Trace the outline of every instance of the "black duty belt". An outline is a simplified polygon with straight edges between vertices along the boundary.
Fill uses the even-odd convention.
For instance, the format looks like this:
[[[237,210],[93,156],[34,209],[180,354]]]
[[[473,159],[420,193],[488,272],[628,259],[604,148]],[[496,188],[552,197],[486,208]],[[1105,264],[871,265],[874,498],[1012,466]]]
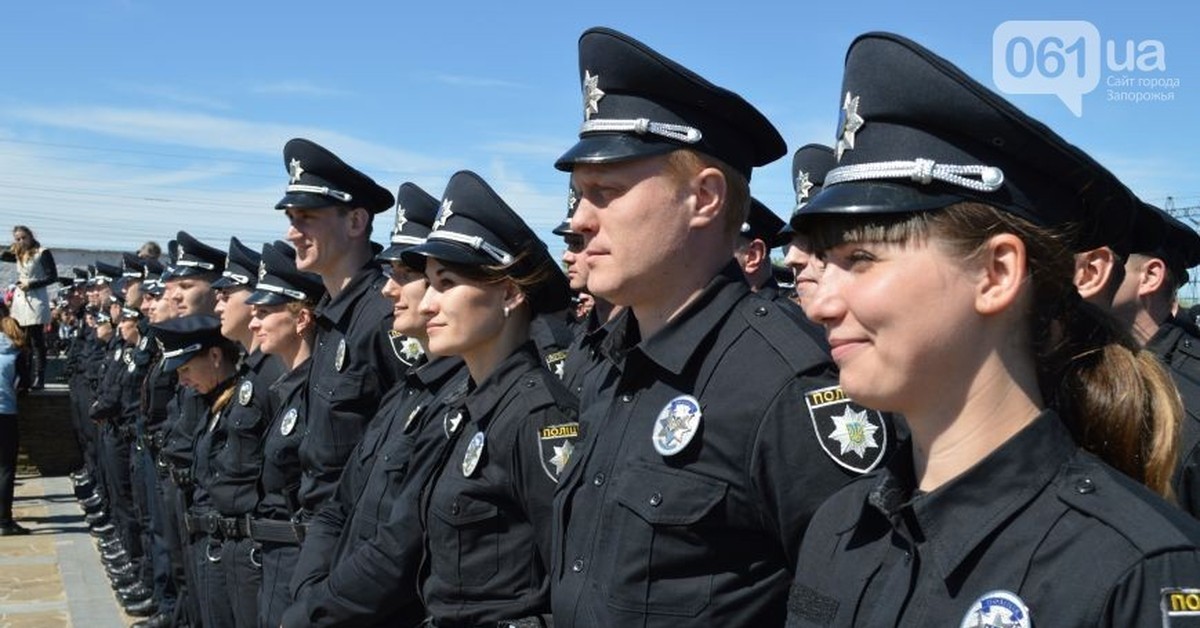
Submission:
[[[474,628],[547,628],[553,624],[542,616],[531,616],[518,619],[506,620],[477,624]],[[433,618],[428,618],[422,626],[428,626],[432,628],[438,628],[443,625]]]
[[[243,520],[248,532],[247,536],[258,542],[268,542],[284,544],[300,545],[304,541],[307,524],[288,521],[254,518],[248,514]]]
[[[203,515],[196,515],[188,514],[185,518],[185,526],[188,533],[194,535],[204,534],[213,537],[235,540],[249,537],[245,519],[240,517],[224,517],[215,513]]]

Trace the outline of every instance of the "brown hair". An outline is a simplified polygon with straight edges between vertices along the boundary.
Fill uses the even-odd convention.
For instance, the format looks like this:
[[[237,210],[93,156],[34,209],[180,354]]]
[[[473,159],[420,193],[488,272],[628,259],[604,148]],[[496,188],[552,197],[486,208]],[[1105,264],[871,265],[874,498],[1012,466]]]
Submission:
[[[4,315],[0,320],[0,331],[9,337],[18,350],[24,349],[26,345],[26,334],[16,319]]]
[[[749,184],[744,175],[717,158],[688,149],[678,149],[668,155],[666,167],[667,173],[678,181],[686,181],[703,169],[709,167],[717,168],[723,175],[726,181],[726,194],[724,206],[724,227],[727,234],[739,234],[742,225],[747,219],[750,209],[750,195]]]
[[[842,242],[869,241],[900,243],[937,236],[940,245],[971,260],[993,235],[1015,233],[1026,245],[1031,294],[1028,335],[1037,368],[1040,389],[1048,407],[1055,409],[1080,445],[1164,497],[1172,500],[1171,476],[1176,462],[1177,437],[1184,415],[1181,399],[1166,370],[1152,353],[1143,350],[1109,313],[1082,300],[1073,283],[1072,234],[1065,229],[1048,229],[980,203],[961,203],[933,212],[873,216],[863,225],[861,216],[836,217],[821,221],[813,231],[815,249],[821,251]]]
[[[27,262],[41,246],[40,242],[38,241],[29,227],[22,225],[17,225],[12,228],[14,233],[20,231],[29,237],[29,243],[23,247],[20,247],[14,242],[9,250],[22,262]]]

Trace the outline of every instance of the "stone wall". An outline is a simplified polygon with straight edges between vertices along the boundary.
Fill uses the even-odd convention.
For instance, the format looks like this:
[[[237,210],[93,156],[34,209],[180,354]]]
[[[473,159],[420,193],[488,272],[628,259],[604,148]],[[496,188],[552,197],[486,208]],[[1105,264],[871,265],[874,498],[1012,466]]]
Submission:
[[[29,392],[18,399],[18,416],[20,435],[20,453],[17,466],[20,472],[36,473],[44,476],[63,475],[82,466],[82,460],[70,415],[70,399],[66,385],[49,384],[45,390]]]

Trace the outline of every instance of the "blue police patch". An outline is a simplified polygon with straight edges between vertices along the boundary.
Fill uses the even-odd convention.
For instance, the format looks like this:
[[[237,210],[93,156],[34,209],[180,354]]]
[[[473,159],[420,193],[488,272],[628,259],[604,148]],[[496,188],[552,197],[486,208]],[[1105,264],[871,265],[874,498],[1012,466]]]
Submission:
[[[1023,600],[1015,594],[1004,590],[996,590],[984,594],[974,602],[968,610],[961,623],[959,628],[1030,628],[1032,624],[1029,611]]]
[[[671,400],[660,412],[655,420],[651,436],[654,447],[661,455],[669,457],[681,452],[690,442],[701,425],[702,413],[698,400],[690,395],[681,395]]]

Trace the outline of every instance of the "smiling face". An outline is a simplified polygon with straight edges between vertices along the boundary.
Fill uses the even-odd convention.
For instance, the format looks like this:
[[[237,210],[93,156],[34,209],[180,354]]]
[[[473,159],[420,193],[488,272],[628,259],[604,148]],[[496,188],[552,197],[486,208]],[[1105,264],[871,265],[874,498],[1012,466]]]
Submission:
[[[812,252],[810,243],[806,235],[795,233],[786,249],[784,264],[792,271],[794,280],[795,290],[802,309],[806,311],[812,300],[812,295],[816,288],[822,262]]]
[[[317,209],[299,208],[288,208],[286,212],[290,222],[285,238],[296,250],[296,269],[324,275],[337,267],[340,260],[352,246],[353,240],[351,236],[351,213],[356,212],[366,212],[360,209],[342,211],[332,206]]]
[[[425,274],[429,285],[420,304],[421,314],[427,317],[428,350],[432,353],[444,356],[486,352],[492,343],[496,342],[503,329],[505,318],[504,310],[506,286],[504,282],[487,284],[467,278],[446,267],[438,260],[430,258],[426,264]]]
[[[430,318],[421,312],[420,305],[428,285],[425,275],[409,267],[401,262],[393,261],[390,268],[389,278],[382,290],[384,296],[392,300],[394,317],[392,329],[403,334],[420,338],[425,338],[425,327]]]
[[[837,245],[823,253],[825,266],[806,312],[811,319],[825,326],[833,357],[840,370],[840,381],[845,392],[863,405],[882,410],[901,411],[928,406],[930,396],[952,394],[956,383],[974,375],[969,351],[962,348],[977,345],[980,318],[974,310],[974,282],[964,261],[949,255],[931,241],[910,241],[906,243],[857,242]]]
[[[300,329],[300,316],[289,308],[289,304],[251,306],[251,316],[248,326],[258,345],[259,350],[266,354],[281,355],[293,350],[302,343],[303,339]]]

